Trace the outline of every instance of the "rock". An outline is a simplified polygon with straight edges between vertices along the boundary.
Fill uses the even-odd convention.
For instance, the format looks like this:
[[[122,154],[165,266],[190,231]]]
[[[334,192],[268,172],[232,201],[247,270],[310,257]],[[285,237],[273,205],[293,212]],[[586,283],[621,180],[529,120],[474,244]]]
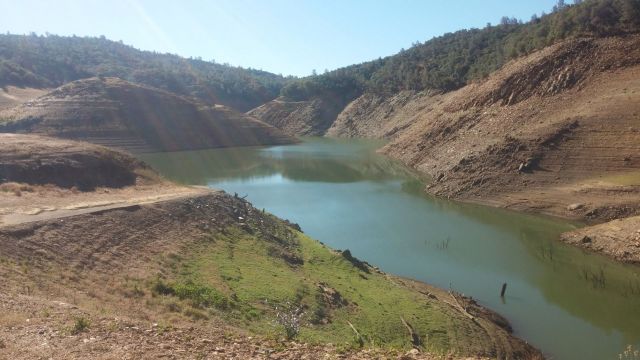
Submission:
[[[520,164],[518,168],[518,172],[524,172],[526,170],[526,166],[524,162],[520,163]]]
[[[420,355],[420,351],[414,348],[402,355],[397,359],[402,360],[411,360],[418,359],[416,358]]]
[[[585,235],[581,240],[581,243],[585,244],[593,242],[592,241],[592,239],[588,236]]]
[[[584,204],[579,203],[575,203],[567,206],[567,210],[572,211],[574,211],[580,209],[584,207]]]

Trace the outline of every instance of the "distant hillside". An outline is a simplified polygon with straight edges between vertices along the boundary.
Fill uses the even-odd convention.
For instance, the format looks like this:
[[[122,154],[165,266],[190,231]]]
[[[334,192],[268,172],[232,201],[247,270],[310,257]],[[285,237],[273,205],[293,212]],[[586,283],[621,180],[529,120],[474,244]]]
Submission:
[[[254,118],[220,105],[210,106],[191,99],[147,86],[134,84],[117,78],[90,78],[69,83],[45,95],[11,109],[0,112],[0,132],[36,133],[66,138],[79,139],[99,144],[135,151],[162,151],[200,149],[220,147],[291,143],[293,139],[284,135],[281,131]]]
[[[195,59],[187,59],[174,55],[138,50],[130,46],[103,38],[47,36],[0,35],[0,87],[9,85],[44,88],[57,87],[71,81],[100,75],[115,77],[152,86],[179,94],[196,97],[206,102],[226,105],[242,111],[248,110],[276,97],[287,80],[281,76],[262,71],[229,66]]]
[[[525,23],[513,18],[503,18],[501,24],[480,29],[463,30],[437,37],[392,56],[293,81],[284,86],[281,92],[284,98],[278,103],[266,103],[256,115],[262,119],[277,126],[273,121],[280,120],[283,116],[288,118],[286,129],[297,129],[295,122],[310,124],[314,129],[313,133],[320,134],[328,130],[327,122],[331,122],[350,101],[365,93],[388,96],[404,91],[419,91],[428,90],[446,92],[455,90],[475,81],[479,81],[500,68],[510,60],[533,52],[568,38],[617,36],[638,32],[640,28],[640,0],[586,0],[575,5],[556,7],[552,13],[541,17],[535,16]],[[330,105],[331,113],[328,121],[326,112],[306,111],[308,104],[304,102],[318,100]],[[292,101],[290,108],[291,115],[283,113],[283,99]],[[313,117],[300,117],[309,114]]]

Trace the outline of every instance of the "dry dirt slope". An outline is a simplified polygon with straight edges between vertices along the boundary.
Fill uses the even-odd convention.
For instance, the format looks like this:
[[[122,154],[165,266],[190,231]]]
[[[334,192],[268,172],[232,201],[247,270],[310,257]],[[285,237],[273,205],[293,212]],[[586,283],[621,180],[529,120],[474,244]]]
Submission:
[[[302,101],[291,100],[284,97],[279,97],[247,112],[248,115],[253,116],[279,129],[292,136],[322,136],[332,124],[339,113],[343,108],[346,105],[340,101],[329,98],[322,98],[318,97],[310,100]]]
[[[622,38],[590,39],[573,40],[556,45],[510,63],[481,83],[470,85],[453,93],[417,99],[427,106],[413,115],[410,126],[394,139],[383,151],[432,176],[435,181],[429,188],[431,193],[471,201],[478,201],[523,210],[529,210],[567,217],[602,220],[636,213],[638,196],[633,184],[616,183],[614,176],[621,174],[632,176],[640,170],[640,36]],[[574,203],[582,204],[569,210],[568,206]],[[608,209],[609,203],[616,204],[617,209]]]
[[[99,144],[135,151],[172,151],[234,146],[282,144],[295,141],[280,131],[254,118],[221,106],[207,106],[194,99],[190,99],[147,86],[133,84],[117,78],[90,78],[69,83],[45,95],[0,113],[0,132],[32,133],[83,140]]]
[[[45,94],[50,90],[46,89],[29,88],[25,87],[24,88],[12,86],[6,86],[0,89],[0,111],[11,108]]]

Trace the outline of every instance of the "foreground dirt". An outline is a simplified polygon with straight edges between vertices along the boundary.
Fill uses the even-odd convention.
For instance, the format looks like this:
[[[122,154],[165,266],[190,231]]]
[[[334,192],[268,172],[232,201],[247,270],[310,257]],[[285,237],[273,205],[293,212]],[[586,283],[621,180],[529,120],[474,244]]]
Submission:
[[[29,133],[81,140],[135,152],[190,150],[234,146],[285,144],[296,141],[279,130],[261,121],[223,106],[209,106],[201,103],[197,100],[180,96],[152,87],[134,84],[117,78],[90,78],[69,83],[38,98],[0,112],[0,132]]]
[[[205,327],[186,324],[168,326],[153,322],[134,319],[124,316],[113,316],[97,315],[70,303],[21,294],[8,296],[0,292],[0,308],[3,313],[0,317],[0,359],[62,358],[67,359],[151,359],[163,358],[172,359],[358,359],[435,359],[442,358],[414,352],[385,351],[378,349],[367,349],[356,352],[342,351],[333,345],[320,346],[293,342],[281,342],[248,335],[236,329],[220,324]],[[73,324],[75,319],[89,316],[92,320],[89,329],[77,334],[70,334],[67,329]]]
[[[375,349],[349,350],[333,345],[311,345],[253,336],[214,317],[205,322],[189,320],[170,312],[158,312],[158,307],[150,307],[132,284],[133,279],[147,277],[164,271],[155,258],[169,254],[182,254],[185,249],[208,239],[207,233],[226,230],[229,225],[239,224],[254,216],[253,223],[268,229],[273,218],[253,208],[243,200],[219,192],[186,196],[170,200],[139,204],[64,217],[0,226],[0,305],[0,355],[13,359],[40,357],[67,358],[254,358],[258,359],[393,358],[443,358],[434,355]],[[508,326],[504,320],[456,295],[408,280],[389,278],[403,286],[410,286],[423,293],[427,301],[440,301],[466,316],[471,327],[481,326],[492,341],[496,356],[512,357],[513,353],[540,356],[536,351],[509,335]],[[80,318],[90,320],[90,325],[79,330],[74,326]],[[460,349],[465,344],[455,344]]]

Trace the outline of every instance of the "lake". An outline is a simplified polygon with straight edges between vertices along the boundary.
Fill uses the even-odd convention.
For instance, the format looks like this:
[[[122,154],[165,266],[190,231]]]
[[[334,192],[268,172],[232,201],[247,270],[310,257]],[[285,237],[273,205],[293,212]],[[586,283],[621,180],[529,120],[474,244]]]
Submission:
[[[428,196],[423,192],[425,181],[408,168],[374,152],[385,143],[380,141],[305,138],[301,144],[271,147],[238,148],[139,155],[167,178],[184,184],[205,185],[245,196],[257,207],[299,224],[305,233],[335,249],[349,249],[354,255],[388,272],[412,278],[469,295],[509,319],[516,335],[532,343],[552,359],[616,359],[628,343],[640,348],[640,268],[617,263],[563,244],[557,240],[560,233],[573,229],[578,225],[544,217],[527,215],[483,206],[462,204]],[[508,284],[504,299],[499,296],[502,283]]]

